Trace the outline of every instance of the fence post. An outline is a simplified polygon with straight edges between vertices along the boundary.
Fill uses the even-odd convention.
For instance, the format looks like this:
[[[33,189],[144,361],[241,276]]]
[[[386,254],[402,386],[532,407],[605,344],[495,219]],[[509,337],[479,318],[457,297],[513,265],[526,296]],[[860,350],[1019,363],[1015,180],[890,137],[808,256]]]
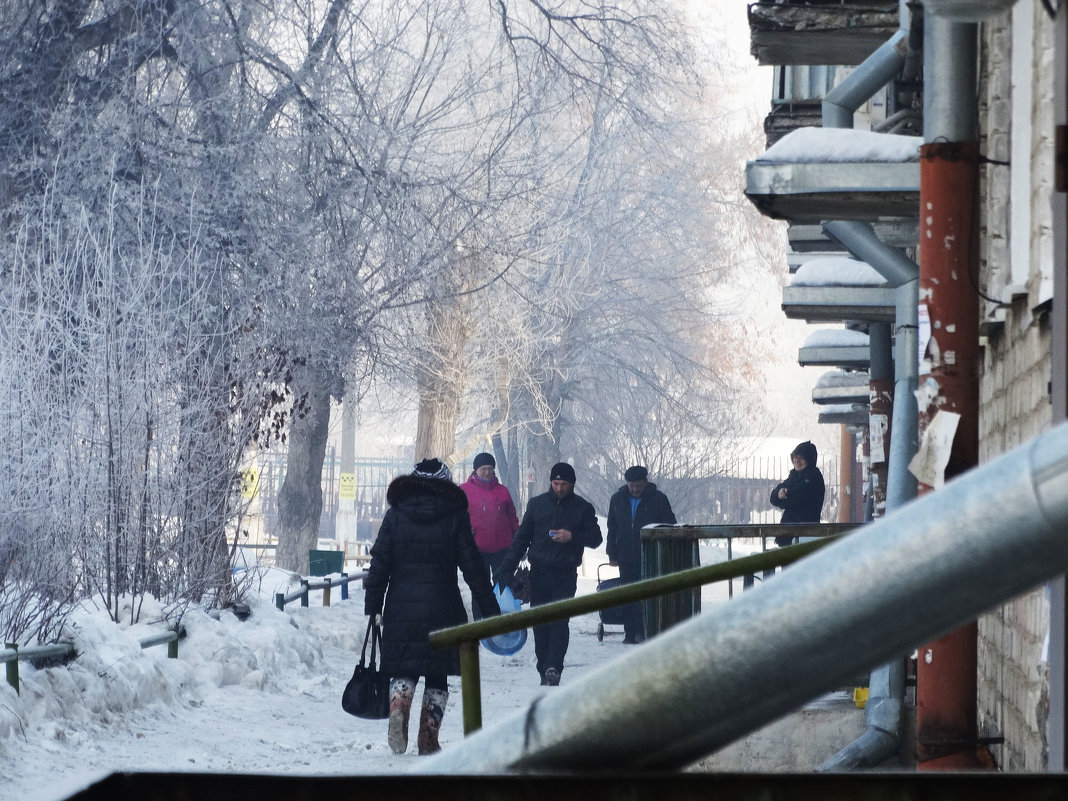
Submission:
[[[18,648],[18,643],[6,642],[4,647],[16,651],[16,658],[8,662],[6,666],[6,677],[9,684],[16,690],[16,694],[20,696],[19,685],[19,671],[17,654]]]
[[[279,611],[284,611],[285,601],[285,593],[279,592],[275,594],[275,604]]]
[[[309,605],[309,581],[306,579],[302,579],[301,582],[303,593],[301,596],[301,606],[307,608]]]
[[[348,600],[348,581],[346,581],[348,575],[345,571],[341,573],[342,578],[341,591],[341,600]]]
[[[174,628],[175,638],[168,642],[168,658],[173,659],[178,659],[178,643],[179,633],[177,627],[175,630]]]
[[[323,589],[323,606],[328,608],[331,604],[331,582],[328,578],[326,585]]]
[[[481,689],[479,655],[479,640],[465,640],[458,645],[461,668],[461,686],[464,733],[466,737],[481,727],[482,723],[481,712]]]

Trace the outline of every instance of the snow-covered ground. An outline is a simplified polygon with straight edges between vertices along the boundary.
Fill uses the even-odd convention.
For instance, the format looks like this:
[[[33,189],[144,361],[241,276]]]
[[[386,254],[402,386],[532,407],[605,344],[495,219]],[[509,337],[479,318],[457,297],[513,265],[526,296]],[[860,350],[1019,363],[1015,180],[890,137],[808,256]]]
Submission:
[[[0,681],[0,797],[25,800],[59,799],[115,771],[173,771],[327,775],[402,773],[415,764],[413,724],[410,754],[392,755],[386,743],[386,722],[355,719],[342,711],[339,698],[358,656],[365,626],[361,582],[352,582],[349,600],[341,601],[335,588],[331,607],[322,607],[322,592],[313,592],[308,609],[293,601],[282,613],[272,605],[275,590],[290,591],[290,574],[266,568],[250,601],[253,614],[243,622],[229,612],[214,615],[190,608],[182,619],[188,635],[179,645],[179,659],[168,659],[166,645],[140,649],[139,640],[161,628],[143,624],[131,627],[113,624],[101,610],[84,609],[70,620],[69,631],[81,655],[67,666],[37,670],[21,662],[21,695]],[[480,649],[484,720],[498,719],[553,688],[541,688],[535,666],[531,637],[519,654],[505,658]],[[621,627],[607,626],[603,643],[596,640],[598,614],[574,618],[562,684],[624,653]],[[463,738],[459,678],[450,678],[450,698],[441,733],[443,749]],[[591,552],[583,569],[579,593],[594,592],[600,552]],[[702,600],[707,606],[726,599],[726,587],[707,588]],[[702,563],[725,559],[725,549],[703,546]],[[143,621],[158,616],[149,603],[142,612]]]

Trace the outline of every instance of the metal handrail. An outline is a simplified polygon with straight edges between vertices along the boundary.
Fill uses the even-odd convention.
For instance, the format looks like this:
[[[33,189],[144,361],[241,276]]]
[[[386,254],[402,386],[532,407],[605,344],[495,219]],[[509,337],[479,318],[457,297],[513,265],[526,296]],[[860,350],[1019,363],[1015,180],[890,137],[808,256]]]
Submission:
[[[761,570],[768,570],[793,563],[839,538],[842,534],[834,534],[816,540],[711,565],[688,569],[667,575],[631,583],[596,593],[564,600],[431,632],[428,637],[432,647],[438,648],[455,646],[459,648],[464,730],[466,736],[481,727],[481,696],[478,646],[479,640],[613,607],[644,600],[683,590],[695,589],[707,584],[745,576]]]
[[[301,588],[288,594],[279,592],[275,594],[275,607],[284,612],[285,605],[290,602],[299,599],[302,607],[309,607],[309,591],[323,589],[323,606],[331,606],[331,586],[341,586],[341,600],[348,600],[348,584],[355,580],[367,578],[367,569],[354,574],[341,573],[341,579],[337,580],[327,577],[321,582],[312,582],[307,579],[301,579]]]
[[[6,680],[20,695],[18,661],[53,658],[60,659],[68,659],[76,656],[77,652],[73,643],[58,643],[49,645],[20,647],[17,643],[7,642],[4,650],[0,650],[0,663],[6,663]],[[138,640],[141,650],[158,645],[168,644],[168,658],[178,659],[178,640],[185,635],[184,629],[179,626],[170,630],[150,635]]]

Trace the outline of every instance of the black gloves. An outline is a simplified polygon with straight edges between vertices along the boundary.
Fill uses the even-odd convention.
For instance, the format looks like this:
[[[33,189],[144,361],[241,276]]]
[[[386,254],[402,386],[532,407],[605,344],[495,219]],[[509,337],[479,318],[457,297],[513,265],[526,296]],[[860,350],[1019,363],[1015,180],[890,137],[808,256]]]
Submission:
[[[502,573],[494,576],[493,581],[494,585],[500,586],[502,590],[507,587],[509,587],[514,578],[514,574],[508,574]]]

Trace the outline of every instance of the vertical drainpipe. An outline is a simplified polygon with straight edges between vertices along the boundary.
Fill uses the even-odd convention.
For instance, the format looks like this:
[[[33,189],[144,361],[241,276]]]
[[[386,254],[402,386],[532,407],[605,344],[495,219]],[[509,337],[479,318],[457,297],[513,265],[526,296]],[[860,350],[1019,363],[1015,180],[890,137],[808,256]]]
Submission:
[[[892,427],[899,433],[892,439],[886,478],[887,512],[915,497],[915,482],[900,476],[915,450],[916,415],[911,402],[900,402],[912,398],[915,387],[916,342],[915,337],[915,265],[902,254],[880,242],[868,224],[843,221],[824,222],[824,229],[858,257],[876,267],[897,290],[898,298],[895,323],[898,327],[896,350],[897,365],[894,369],[894,394],[900,401],[892,404]],[[905,675],[903,659],[897,659],[871,671],[869,700],[865,710],[867,727],[862,735],[818,766],[818,771],[839,771],[875,766],[894,756],[899,747]],[[824,127],[852,128],[854,112],[877,91],[897,76],[908,62],[911,15],[907,0],[899,0],[900,29],[825,97],[822,104],[822,123]],[[873,334],[870,326],[868,335],[876,344],[872,350],[872,378],[880,374],[880,384],[873,381],[873,409],[878,408],[874,394],[883,392],[880,341],[880,331]],[[911,355],[901,352],[911,342]],[[913,304],[906,309],[902,303],[910,298]]]
[[[873,502],[873,516],[877,518],[885,515],[889,468],[889,453],[887,447],[892,440],[890,424],[894,398],[894,369],[891,340],[891,327],[889,323],[877,322],[869,325],[870,359],[869,410],[869,431],[881,430],[881,448],[871,448],[870,467]],[[873,446],[877,437],[869,435]]]
[[[976,91],[977,26],[928,15],[925,21],[924,52],[924,143],[921,148],[920,210],[920,308],[930,322],[930,333],[918,382],[920,441],[937,413],[953,412],[959,416],[945,474],[947,480],[978,465],[978,302],[976,293],[978,240],[977,211],[978,158]],[[917,768],[930,770],[968,769],[986,765],[979,752],[977,722],[977,623],[972,623],[918,649],[916,703],[917,725]],[[933,490],[933,486],[920,482],[920,495]]]
[[[897,401],[892,406],[890,449],[886,491],[886,509],[888,513],[905,505],[916,497],[916,481],[906,468],[917,450],[917,412],[914,400],[917,383],[917,322],[918,266],[902,252],[880,241],[869,224],[855,221],[833,221],[822,224],[826,233],[844,246],[855,256],[871,265],[896,289],[893,384],[893,394]],[[904,659],[901,657],[871,671],[869,700],[865,709],[866,730],[860,737],[823,762],[817,769],[822,772],[848,770],[873,767],[895,756],[899,748],[905,678]],[[873,379],[881,370],[874,346],[871,363]],[[879,336],[871,334],[876,342]]]

